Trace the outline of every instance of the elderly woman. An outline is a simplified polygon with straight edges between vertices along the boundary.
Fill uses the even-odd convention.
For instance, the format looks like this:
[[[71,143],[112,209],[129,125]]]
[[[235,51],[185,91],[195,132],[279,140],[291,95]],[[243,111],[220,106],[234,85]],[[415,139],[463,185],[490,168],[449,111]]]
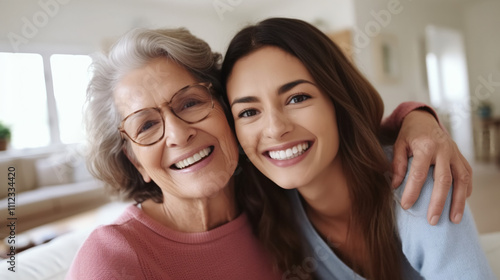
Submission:
[[[238,162],[238,148],[222,106],[213,96],[220,86],[217,80],[219,55],[213,54],[205,43],[193,37],[185,30],[131,32],[118,43],[108,57],[103,57],[95,63],[94,77],[88,89],[87,128],[90,145],[89,161],[93,174],[127,197],[140,204],[130,206],[114,224],[99,228],[91,234],[79,252],[67,277],[73,279],[276,279],[280,276],[272,271],[272,263],[252,232],[246,217],[238,207],[234,198],[234,181],[232,177]]]
[[[89,86],[86,110],[86,126],[89,143],[89,167],[94,176],[106,182],[114,192],[134,201],[114,223],[97,228],[87,239],[78,253],[68,274],[67,279],[277,279],[282,277],[269,253],[258,240],[267,233],[260,231],[259,224],[264,217],[246,214],[251,196],[251,181],[246,179],[244,170],[237,176],[233,175],[238,166],[238,145],[226,118],[229,113],[220,100],[224,89],[219,82],[220,55],[212,52],[206,43],[193,36],[185,29],[167,30],[136,30],[127,34],[115,45],[107,56],[100,57],[94,64],[94,76]],[[288,234],[272,246],[289,246],[298,249],[288,258],[298,260],[302,258],[299,239],[294,233],[289,210],[277,223],[281,223]]]

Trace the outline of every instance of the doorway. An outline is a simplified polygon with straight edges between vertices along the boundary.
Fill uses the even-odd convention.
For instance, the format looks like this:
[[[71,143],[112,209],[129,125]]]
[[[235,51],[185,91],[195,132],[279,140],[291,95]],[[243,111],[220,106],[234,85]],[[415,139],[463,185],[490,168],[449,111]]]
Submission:
[[[425,31],[426,45],[426,64],[429,89],[431,103],[438,113],[440,118],[465,157],[470,161],[474,158],[473,132],[471,115],[469,86],[467,66],[464,42],[462,32],[453,29],[435,26],[428,26]]]

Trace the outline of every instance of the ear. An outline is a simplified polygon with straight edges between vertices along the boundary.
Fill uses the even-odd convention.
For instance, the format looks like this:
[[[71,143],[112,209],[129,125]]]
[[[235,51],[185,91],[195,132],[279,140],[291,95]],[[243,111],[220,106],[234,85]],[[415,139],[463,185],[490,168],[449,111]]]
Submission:
[[[146,171],[142,166],[137,160],[135,156],[132,152],[127,149],[127,145],[123,145],[122,149],[124,153],[127,157],[128,159],[135,167],[142,176],[144,181],[147,183],[151,182],[151,178]]]

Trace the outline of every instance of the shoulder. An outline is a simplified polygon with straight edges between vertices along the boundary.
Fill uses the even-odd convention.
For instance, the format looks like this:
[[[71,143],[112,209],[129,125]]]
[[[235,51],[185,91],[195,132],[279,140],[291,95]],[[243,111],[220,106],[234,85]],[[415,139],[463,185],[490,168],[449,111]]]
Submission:
[[[132,273],[127,269],[137,267],[138,260],[134,252],[132,247],[128,244],[126,239],[115,226],[110,225],[99,228],[92,232],[79,250],[67,274],[67,279],[127,279],[122,276],[131,275],[135,273],[141,273],[138,271]]]
[[[88,237],[84,242],[78,251],[76,260],[87,259],[97,262],[104,261],[113,255],[126,254],[133,252],[133,247],[130,243],[130,225],[128,222],[121,224],[113,224],[101,226],[92,231]]]
[[[434,182],[433,176],[434,168],[435,167],[431,166],[428,171],[427,176],[423,185],[420,193],[416,202],[406,213],[413,215],[423,216],[426,220],[427,209],[431,199]],[[408,159],[407,168],[405,176],[400,186],[394,190],[394,197],[396,202],[396,209],[402,209],[399,203],[401,199],[410,175],[409,172],[411,168],[413,160],[413,156]],[[383,148],[385,153],[389,160],[392,160],[393,156],[393,150],[392,146],[384,146]],[[445,207],[451,207],[451,191],[450,191],[447,198]],[[444,210],[443,213],[447,213]]]
[[[137,232],[141,231],[141,227],[145,227],[140,220],[141,217],[140,210],[134,205],[129,205],[115,221],[109,224],[99,226],[93,231],[91,233],[83,244],[82,249],[87,247],[91,248],[95,248],[100,251],[107,250],[112,250],[110,251],[118,250],[130,242],[130,236]]]
[[[401,207],[400,200],[405,189],[413,159],[411,157],[408,162],[408,169],[402,184],[394,192],[394,208],[397,227],[404,255],[414,269],[426,278],[437,279],[490,279],[491,270],[479,243],[478,235],[473,217],[467,204],[460,224],[453,224],[447,216],[450,212],[453,186],[451,186],[447,196],[442,214],[437,224],[433,226],[428,223],[427,213],[432,194],[434,182],[433,177],[434,168],[430,167],[426,179],[416,203],[410,209],[405,210]],[[386,152],[391,159],[392,149]]]
[[[137,227],[134,222],[134,218],[130,217],[127,209],[114,223],[107,225],[100,226],[93,230],[79,249],[68,273],[68,279],[123,279],[121,273],[125,271],[125,267],[133,268],[137,267],[138,259],[133,245],[130,241],[131,227]]]

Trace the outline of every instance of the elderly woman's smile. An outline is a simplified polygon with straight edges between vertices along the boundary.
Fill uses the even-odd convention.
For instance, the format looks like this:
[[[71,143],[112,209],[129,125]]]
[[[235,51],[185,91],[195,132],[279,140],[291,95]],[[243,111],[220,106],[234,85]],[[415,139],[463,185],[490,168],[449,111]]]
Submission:
[[[210,145],[210,147],[205,148],[194,154],[194,155],[184,159],[182,159],[177,162],[170,167],[170,168],[175,169],[185,169],[192,166],[192,165],[197,164],[201,161],[206,159],[207,157],[211,155],[214,147]],[[204,163],[206,164],[206,160]]]

